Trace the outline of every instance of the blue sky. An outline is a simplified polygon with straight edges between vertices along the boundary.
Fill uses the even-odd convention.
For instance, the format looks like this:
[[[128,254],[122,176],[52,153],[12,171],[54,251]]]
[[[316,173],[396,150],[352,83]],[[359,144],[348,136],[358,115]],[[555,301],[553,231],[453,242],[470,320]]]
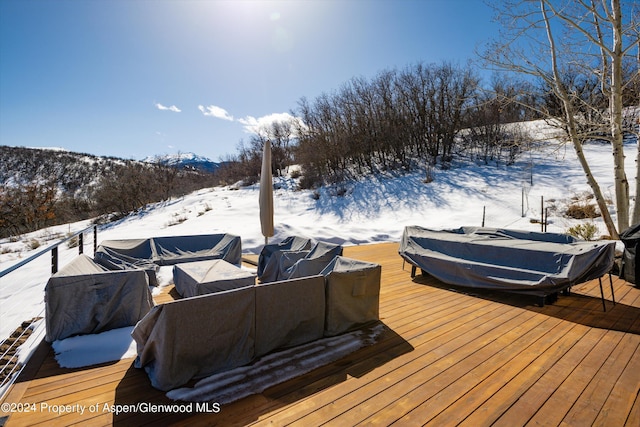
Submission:
[[[448,61],[462,65],[474,57],[475,47],[498,34],[492,19],[493,13],[483,0],[319,0],[283,1],[127,0],[0,0],[0,144],[33,147],[61,147],[74,151],[136,159],[157,154],[192,152],[217,160],[236,151],[240,140],[250,140],[250,125],[295,110],[302,96],[312,100],[323,92],[330,93],[355,76],[372,77],[384,69],[401,68],[420,61],[438,63]]]

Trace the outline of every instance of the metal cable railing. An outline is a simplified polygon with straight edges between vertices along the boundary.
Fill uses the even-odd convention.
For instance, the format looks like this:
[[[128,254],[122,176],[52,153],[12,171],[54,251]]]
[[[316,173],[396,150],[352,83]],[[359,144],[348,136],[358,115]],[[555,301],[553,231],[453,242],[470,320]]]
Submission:
[[[45,314],[43,308],[29,320],[23,321],[21,325],[7,337],[0,342],[0,401],[25,367],[31,354],[21,355],[18,349],[30,340],[39,342],[44,337],[44,328],[42,324]],[[58,270],[58,249],[61,245],[78,238],[78,253],[82,254],[84,250],[84,234],[93,231],[93,250],[95,254],[97,246],[97,227],[95,225],[74,233],[0,272],[0,279],[47,254],[51,253],[51,274],[55,274]],[[23,289],[18,289],[16,293],[20,293]],[[37,347],[37,343],[33,348]]]
[[[52,251],[52,274],[57,273],[58,249],[59,246],[77,237],[79,238],[78,248],[81,255],[83,253],[84,239],[83,237],[85,232],[92,229],[94,236],[94,243],[93,248],[95,253],[97,246],[97,226],[88,227],[71,235],[60,241],[53,244],[18,263],[0,272],[0,278],[12,272],[45,254]]]

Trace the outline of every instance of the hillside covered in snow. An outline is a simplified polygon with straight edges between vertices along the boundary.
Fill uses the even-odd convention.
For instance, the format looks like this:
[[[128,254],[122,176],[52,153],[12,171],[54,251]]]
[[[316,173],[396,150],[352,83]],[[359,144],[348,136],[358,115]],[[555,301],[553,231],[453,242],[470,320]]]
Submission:
[[[269,240],[275,242],[293,234],[349,245],[399,241],[405,226],[416,225],[437,229],[465,226],[484,226],[540,231],[542,210],[548,213],[547,231],[566,233],[574,224],[591,223],[597,228],[596,239],[607,234],[600,218],[576,219],[567,216],[568,207],[593,204],[584,174],[571,147],[551,142],[536,143],[512,165],[486,165],[463,159],[455,160],[448,169],[434,169],[431,183],[425,183],[423,171],[404,173],[390,171],[312,190],[299,190],[297,179],[289,176],[274,179],[275,217],[275,236]],[[265,242],[260,229],[258,200],[259,184],[248,186],[209,187],[163,202],[151,204],[131,215],[98,227],[98,240],[215,233],[231,233],[241,237],[243,252],[257,254]],[[1,337],[11,333],[21,322],[43,313],[43,291],[50,272],[50,258],[44,256],[3,278],[0,288]],[[91,226],[91,219],[80,222],[47,228],[15,238],[0,239],[0,270],[4,270],[71,233]],[[584,147],[592,169],[608,199],[613,200],[613,163],[609,144],[594,143]],[[60,266],[77,256],[78,249],[65,244],[60,247]],[[635,176],[635,156],[627,154],[627,175]],[[85,240],[85,253],[91,255],[91,234]],[[627,153],[635,153],[636,143],[627,143]],[[172,274],[168,270],[163,278],[167,284]]]

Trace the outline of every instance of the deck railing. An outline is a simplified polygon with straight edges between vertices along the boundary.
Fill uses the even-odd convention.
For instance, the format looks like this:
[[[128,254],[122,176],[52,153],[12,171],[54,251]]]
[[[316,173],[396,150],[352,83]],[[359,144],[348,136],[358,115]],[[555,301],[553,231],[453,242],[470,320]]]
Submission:
[[[44,319],[44,307],[39,313],[35,313],[31,319],[25,319],[9,337],[0,337],[0,400],[26,366],[30,353],[19,360],[16,350],[30,338],[38,342],[44,337],[40,336],[31,336],[36,330],[36,323]],[[58,270],[59,259],[58,254],[58,247],[77,238],[78,253],[83,254],[85,244],[84,235],[93,232],[93,253],[97,248],[97,227],[95,225],[69,235],[65,238],[43,249],[14,265],[0,272],[0,279],[18,270],[26,265],[43,256],[50,254],[51,264],[51,274],[55,274]],[[39,335],[44,335],[44,328],[38,328],[40,331]]]

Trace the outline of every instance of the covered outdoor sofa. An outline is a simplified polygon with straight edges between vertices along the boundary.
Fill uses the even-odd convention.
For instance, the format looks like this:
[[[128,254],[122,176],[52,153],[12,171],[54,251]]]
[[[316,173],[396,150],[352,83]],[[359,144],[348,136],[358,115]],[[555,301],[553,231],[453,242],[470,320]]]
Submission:
[[[159,267],[181,263],[215,259],[221,259],[236,265],[241,265],[242,250],[240,237],[229,234],[209,234],[205,235],[173,236],[136,239],[107,240],[100,243],[94,256],[95,261],[111,270],[124,270],[141,269],[146,271],[149,277],[150,285],[157,285],[156,273]]]
[[[407,226],[404,231],[399,250],[400,256],[413,266],[448,284],[472,288],[491,289],[544,296],[556,293],[577,284],[600,277],[609,272],[614,264],[615,241],[582,241],[568,235],[492,228],[468,227],[446,230],[433,230],[417,226]]]
[[[185,298],[155,306],[136,326],[132,333],[137,345],[136,367],[145,369],[153,387],[166,391],[183,385],[192,379],[204,377],[245,365],[271,352],[304,344],[326,337],[338,335],[366,324],[379,320],[380,265],[337,256],[333,258],[320,274],[260,284]]]
[[[85,255],[80,255],[49,278],[45,288],[46,341],[51,342],[77,335],[94,334],[117,328],[136,325],[151,309],[154,305],[150,291],[147,276],[143,270],[129,271],[109,271],[93,262],[91,258]]]

